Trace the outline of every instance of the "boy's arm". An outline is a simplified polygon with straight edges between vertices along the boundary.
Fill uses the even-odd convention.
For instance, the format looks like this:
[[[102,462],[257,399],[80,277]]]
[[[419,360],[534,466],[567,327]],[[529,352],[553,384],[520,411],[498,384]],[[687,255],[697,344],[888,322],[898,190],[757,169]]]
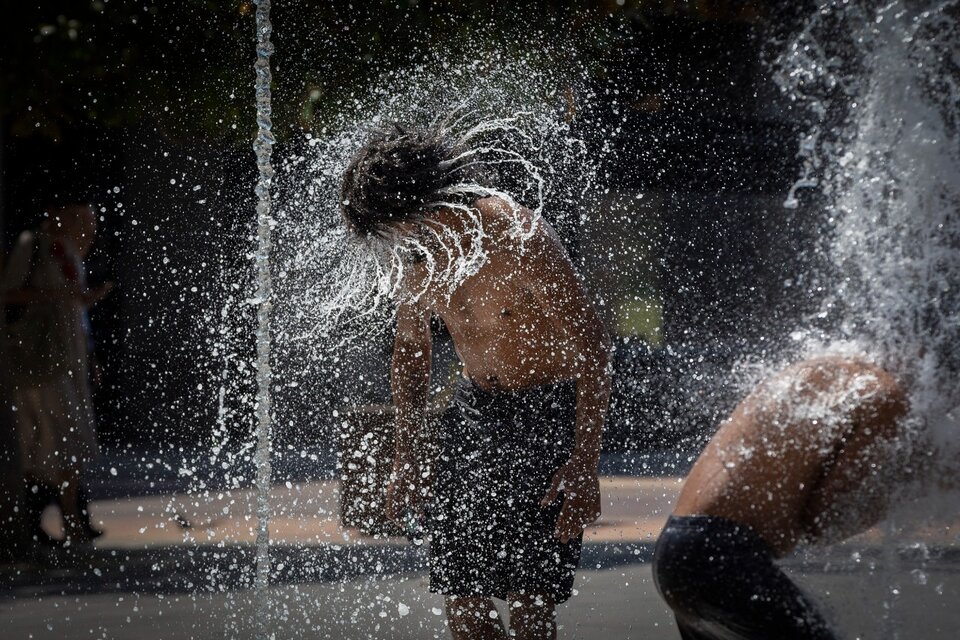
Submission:
[[[576,445],[572,459],[595,471],[597,467],[601,450],[603,427],[611,389],[611,375],[609,369],[609,358],[608,345],[605,332],[602,337],[593,337],[591,343],[590,354],[585,356],[587,360],[580,372],[576,387]]]
[[[601,514],[601,505],[598,470],[604,421],[609,399],[611,382],[607,336],[598,318],[593,321],[581,328],[584,333],[584,345],[581,355],[584,359],[576,383],[576,405],[575,448],[570,460],[555,473],[551,485],[542,501],[544,507],[554,501],[562,489],[564,498],[554,534],[564,543],[579,535],[585,527],[597,520]]]
[[[545,507],[556,499],[562,489],[564,496],[564,501],[556,524],[555,535],[564,543],[579,535],[585,527],[597,520],[601,514],[601,504],[598,469],[604,419],[609,400],[611,381],[608,365],[608,349],[604,331],[602,340],[598,335],[589,341],[589,351],[576,384],[576,415],[575,448],[570,460],[557,471],[542,502]]]
[[[395,450],[392,473],[387,492],[386,507],[387,517],[401,524],[407,510],[411,508],[418,511],[422,502],[424,482],[415,455],[418,437],[423,430],[431,370],[431,350],[432,346],[429,323],[429,311],[412,304],[401,304],[398,309],[396,338],[393,351],[391,373],[391,384],[395,413]]]
[[[544,295],[550,296],[562,315],[572,320],[579,342],[576,388],[576,416],[575,449],[569,461],[555,474],[553,482],[542,502],[545,506],[556,499],[560,491],[564,491],[564,502],[557,524],[556,535],[564,542],[577,535],[600,516],[599,481],[597,471],[602,441],[603,424],[610,396],[611,378],[609,367],[609,337],[559,239],[547,223],[541,220],[542,229],[531,239],[529,248],[536,272],[544,273]]]

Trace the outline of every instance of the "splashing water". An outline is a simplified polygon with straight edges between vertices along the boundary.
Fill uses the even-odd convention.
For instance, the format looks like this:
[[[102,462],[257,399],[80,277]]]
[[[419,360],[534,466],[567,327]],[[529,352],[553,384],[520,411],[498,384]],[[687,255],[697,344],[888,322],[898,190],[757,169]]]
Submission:
[[[402,299],[416,301],[429,289],[440,289],[449,297],[467,278],[476,273],[486,260],[483,240],[487,235],[481,223],[478,211],[470,205],[477,197],[496,196],[508,203],[514,219],[513,236],[523,241],[532,233],[532,227],[542,214],[545,180],[535,164],[512,148],[515,139],[530,146],[534,143],[522,120],[531,113],[521,113],[509,117],[471,120],[472,113],[455,109],[443,121],[431,123],[428,128],[432,136],[451,141],[452,157],[440,164],[451,175],[464,176],[462,180],[440,191],[446,199],[426,204],[429,209],[446,208],[456,211],[464,222],[464,230],[460,234],[449,227],[424,218],[419,225],[420,232],[399,236],[385,232],[365,242],[346,238],[341,230],[337,235],[339,241],[348,246],[348,253],[332,272],[347,274],[340,289],[320,298],[313,327],[304,337],[316,337],[318,333],[339,327],[344,319],[355,324],[358,318],[365,319],[379,311],[384,305]],[[495,181],[481,182],[470,179],[468,171],[476,167],[489,168],[499,165],[518,165],[535,192],[532,225],[525,230],[518,196],[494,186]],[[426,260],[427,277],[419,287],[411,289],[405,279],[406,265],[420,255]],[[428,245],[439,247],[446,260],[437,262]]]
[[[446,207],[461,214],[467,241],[449,228],[425,222],[420,227],[421,233],[401,237],[377,238],[370,244],[351,239],[341,220],[335,199],[346,162],[370,130],[394,120],[404,122],[421,119],[423,115],[391,111],[362,119],[373,125],[353,123],[332,137],[309,140],[310,151],[304,158],[306,169],[315,175],[304,196],[295,194],[284,207],[285,218],[300,217],[298,228],[305,224],[318,230],[308,246],[301,237],[284,260],[285,290],[293,296],[284,296],[298,312],[282,325],[284,338],[318,341],[339,333],[339,345],[371,334],[384,327],[368,321],[403,295],[404,266],[411,256],[427,254],[428,280],[419,288],[405,294],[416,300],[428,286],[451,293],[486,261],[482,243],[485,232],[471,203],[479,197],[496,196],[508,203],[516,220],[513,235],[523,241],[533,229],[521,223],[520,207],[530,207],[534,222],[540,218],[551,190],[557,188],[548,174],[557,172],[557,157],[563,148],[571,160],[585,157],[585,144],[571,135],[568,126],[555,113],[515,111],[503,116],[470,108],[476,100],[467,100],[442,111],[447,117],[426,127],[451,142],[455,155],[445,163],[450,172],[465,178],[443,191],[444,200],[428,204],[432,208]],[[434,263],[424,245],[431,240],[448,256],[443,264]],[[590,179],[589,170],[578,181],[584,191]],[[305,210],[314,214],[305,219],[300,212]],[[300,191],[287,187],[287,193]]]
[[[423,229],[435,243],[450,250],[450,260],[429,266],[433,284],[450,292],[483,265],[483,226],[472,223],[471,198],[493,194],[545,217],[560,228],[581,223],[603,158],[570,115],[569,86],[578,87],[577,102],[594,99],[581,85],[577,70],[543,70],[523,56],[457,62],[442,60],[385,74],[370,95],[345,97],[334,119],[286,148],[276,179],[270,167],[269,82],[260,93],[261,61],[269,78],[269,52],[258,49],[258,105],[268,110],[257,118],[266,141],[257,194],[260,249],[256,255],[260,287],[253,301],[259,314],[256,466],[260,523],[258,531],[257,604],[265,608],[269,561],[266,534],[270,457],[269,335],[273,332],[279,396],[289,384],[289,398],[278,398],[278,426],[313,421],[317,406],[334,413],[338,404],[357,401],[344,385],[358,385],[356,372],[342,385],[332,379],[348,368],[345,352],[376,341],[389,331],[392,306],[405,294],[402,287],[406,258],[421,251],[422,238],[386,239],[378,251],[352,240],[339,214],[340,179],[352,155],[372,133],[394,122],[439,129],[460,149],[453,161],[476,170],[477,180],[464,180],[439,203],[462,213],[469,241],[428,224]],[[823,351],[866,353],[910,383],[914,433],[901,443],[905,450],[931,438],[944,448],[955,446],[957,393],[947,373],[956,370],[957,291],[960,274],[956,215],[959,192],[949,179],[958,174],[956,76],[944,70],[955,29],[944,17],[957,3],[940,3],[929,10],[907,9],[899,2],[877,8],[838,2],[826,5],[809,20],[778,61],[778,82],[789,97],[810,108],[812,123],[799,145],[804,167],[785,204],[798,207],[807,194],[822,198],[825,235],[819,254],[825,285],[819,310],[797,334],[798,352],[783,355],[789,360]],[[275,200],[277,248],[270,256],[270,186]],[[270,259],[275,263],[275,295],[270,295]],[[896,552],[885,563],[894,582]],[[894,636],[897,623],[891,613],[886,636]],[[530,86],[541,88],[543,95],[531,96]],[[519,223],[514,232],[522,239],[525,230]],[[270,619],[260,608],[259,623]]]
[[[896,375],[906,387],[911,401],[905,432],[897,444],[905,471],[915,479],[905,485],[885,528],[884,574],[889,587],[882,618],[884,638],[900,637],[895,611],[900,580],[897,540],[907,534],[901,523],[911,522],[918,529],[940,514],[951,518],[956,511],[931,504],[947,496],[925,486],[956,475],[960,408],[960,213],[960,77],[957,2],[897,2],[880,4],[868,2],[827,2],[818,9],[776,62],[776,81],[789,98],[808,107],[812,122],[798,144],[803,170],[783,205],[796,208],[803,189],[813,190],[816,201],[822,204],[826,233],[819,251],[824,285],[819,310],[795,336],[802,356],[825,351],[864,354]]]
[[[920,3],[893,2],[871,10],[869,3],[829,3],[817,12],[780,59],[779,83],[791,98],[809,104],[816,121],[799,146],[805,169],[785,204],[792,206],[798,189],[815,183],[826,198],[825,215],[829,231],[822,250],[828,283],[819,311],[806,331],[805,349],[819,350],[829,343],[835,348],[866,352],[910,386],[912,422],[946,452],[956,446],[956,409],[960,404],[957,379],[960,357],[960,188],[955,177],[960,174],[960,83],[956,63],[958,36],[955,18],[958,2]]]
[[[588,152],[589,143],[577,129],[585,119],[571,116],[595,98],[583,81],[582,69],[542,69],[534,57],[491,54],[487,59],[458,61],[444,59],[387,73],[373,85],[378,88],[366,98],[345,100],[335,121],[291,144],[292,150],[278,170],[278,232],[275,356],[280,377],[296,385],[296,395],[314,392],[315,405],[327,398],[331,408],[356,400],[353,393],[340,390],[336,379],[350,353],[379,344],[390,330],[394,305],[406,296],[421,296],[426,287],[450,293],[485,264],[484,230],[471,204],[479,197],[497,195],[509,204],[515,216],[514,234],[522,241],[532,228],[520,223],[520,207],[529,208],[535,220],[544,215],[563,235],[565,228],[578,223],[592,194],[603,153]],[[463,224],[460,232],[423,221],[417,234],[365,243],[352,238],[341,217],[339,196],[342,176],[351,158],[372,133],[389,128],[395,122],[440,134],[453,150],[446,165],[458,180],[433,207],[446,207],[460,214]],[[411,257],[438,253],[423,251],[425,241],[439,248],[445,259],[427,263],[428,281],[415,288],[404,288],[405,267]],[[291,422],[310,410],[292,395],[281,403]]]
[[[483,229],[470,205],[479,197],[495,195],[507,202],[517,218],[513,234],[522,241],[530,231],[529,220],[521,224],[520,207],[549,220],[561,234],[582,221],[605,153],[587,150],[590,143],[577,128],[587,117],[572,118],[574,109],[584,111],[595,96],[582,86],[583,70],[538,67],[534,57],[500,56],[409,67],[385,74],[371,96],[345,99],[334,121],[300,139],[285,143],[274,175],[275,142],[270,122],[270,2],[258,3],[256,85],[258,134],[254,144],[259,172],[257,187],[257,247],[253,254],[255,294],[244,301],[239,293],[228,296],[219,314],[222,328],[216,347],[223,360],[216,415],[217,427],[209,463],[225,470],[229,505],[245,503],[252,471],[256,509],[255,569],[251,583],[254,620],[234,620],[230,630],[239,634],[248,623],[258,638],[269,638],[272,624],[282,624],[287,600],[300,598],[295,590],[270,590],[270,581],[284,570],[283,560],[270,560],[270,520],[290,516],[270,504],[271,473],[296,467],[283,445],[293,433],[307,475],[334,465],[328,451],[335,438],[322,430],[338,424],[338,408],[364,402],[364,354],[354,355],[390,333],[393,306],[405,295],[421,295],[402,288],[406,259],[421,250],[425,239],[448,250],[449,259],[429,270],[435,290],[451,292],[484,264]],[[351,157],[371,134],[396,122],[436,131],[456,149],[448,168],[463,176],[435,205],[461,213],[465,238],[425,221],[420,235],[365,244],[352,239],[341,217],[339,195],[342,176]],[[398,561],[386,550],[374,549],[366,556],[316,554],[301,570],[312,575],[353,574],[363,562],[376,568],[373,579]],[[242,358],[245,308],[256,310],[256,392],[249,388],[250,369]],[[236,442],[232,425],[248,421],[244,407],[255,406],[254,438]],[[337,551],[349,540],[318,535],[316,543],[332,543]],[[223,576],[210,576],[211,588],[222,591]],[[343,610],[355,610],[358,604],[344,601]],[[310,498],[324,505],[335,497]]]

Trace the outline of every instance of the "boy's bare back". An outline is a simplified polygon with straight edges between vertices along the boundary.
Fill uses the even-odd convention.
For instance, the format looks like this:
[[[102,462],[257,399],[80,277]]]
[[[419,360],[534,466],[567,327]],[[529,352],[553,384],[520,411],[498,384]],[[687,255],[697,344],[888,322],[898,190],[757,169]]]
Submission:
[[[896,436],[898,420],[906,410],[904,392],[888,373],[864,361],[837,357],[825,357],[799,362],[761,384],[741,402],[713,438],[689,474],[675,510],[674,515],[717,515],[751,526],[772,546],[778,556],[788,552],[801,540],[818,541],[831,529],[842,538],[872,525],[881,515],[886,488],[869,486],[869,476],[882,466],[885,446]],[[848,498],[856,493],[860,508],[855,513]]]

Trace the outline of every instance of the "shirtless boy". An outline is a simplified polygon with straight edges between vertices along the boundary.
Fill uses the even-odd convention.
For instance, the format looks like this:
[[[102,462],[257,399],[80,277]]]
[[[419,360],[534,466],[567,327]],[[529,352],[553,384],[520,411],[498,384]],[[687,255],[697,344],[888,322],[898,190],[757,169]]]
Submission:
[[[491,598],[508,601],[511,637],[526,639],[556,638],[555,605],[570,598],[584,528],[600,516],[600,501],[597,471],[603,423],[609,395],[608,337],[554,231],[544,220],[495,196],[462,203],[463,208],[431,204],[449,198],[442,190],[465,177],[444,169],[457,151],[438,135],[397,129],[374,137],[354,157],[344,176],[342,212],[349,229],[375,246],[379,237],[389,243],[414,238],[422,245],[422,255],[406,262],[398,311],[391,381],[396,414],[396,452],[386,505],[387,517],[401,523],[413,513],[429,512],[431,544],[431,590],[445,595],[449,626],[455,640],[508,638]],[[439,453],[431,479],[419,466],[413,452],[423,428],[431,369],[431,315],[443,319],[463,366],[463,375],[439,436]],[[449,271],[451,256],[479,250],[484,254],[478,270],[452,288],[430,276]]]
[[[686,479],[677,504],[657,543],[653,567],[656,586],[675,613],[683,640],[729,639],[760,640],[834,639],[834,635],[813,604],[773,562],[802,543],[833,543],[869,528],[883,516],[889,491],[882,478],[891,471],[890,447],[907,406],[904,392],[887,372],[862,360],[839,357],[822,357],[799,362],[760,384],[740,403],[703,452]]]

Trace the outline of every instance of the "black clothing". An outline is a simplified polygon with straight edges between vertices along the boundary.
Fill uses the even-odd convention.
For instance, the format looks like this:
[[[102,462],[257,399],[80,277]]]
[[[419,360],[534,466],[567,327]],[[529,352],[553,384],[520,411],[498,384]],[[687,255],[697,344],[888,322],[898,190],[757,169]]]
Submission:
[[[670,516],[656,545],[653,563],[653,577],[659,591],[675,613],[681,636],[684,640],[837,640],[835,636],[814,605],[774,562],[772,553],[766,542],[749,527],[724,518],[711,516]]]
[[[444,416],[438,439],[438,458],[435,465],[434,502],[430,515],[431,545],[431,590],[447,595],[506,598],[507,593],[549,595],[559,604],[571,596],[583,535],[563,544],[554,535],[563,495],[546,508],[539,505],[558,469],[569,460],[574,448],[576,396],[574,383],[566,382],[518,391],[485,392],[466,379],[458,387],[452,404]]]

